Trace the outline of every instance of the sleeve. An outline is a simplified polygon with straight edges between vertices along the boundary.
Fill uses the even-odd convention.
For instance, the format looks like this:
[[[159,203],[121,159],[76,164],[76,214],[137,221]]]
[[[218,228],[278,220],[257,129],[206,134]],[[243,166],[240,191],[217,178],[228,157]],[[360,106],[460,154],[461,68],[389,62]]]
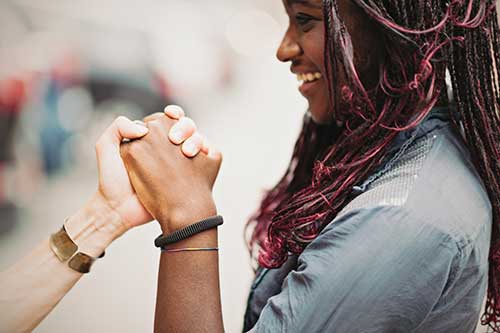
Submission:
[[[326,227],[323,231],[304,251],[299,258],[298,269],[290,273],[284,281],[281,293],[269,299],[252,331],[250,332],[410,332],[424,320],[445,290],[455,262],[460,253],[455,242],[446,234],[438,230],[430,224],[418,220],[418,216],[400,207],[387,206],[355,211],[342,216]]]

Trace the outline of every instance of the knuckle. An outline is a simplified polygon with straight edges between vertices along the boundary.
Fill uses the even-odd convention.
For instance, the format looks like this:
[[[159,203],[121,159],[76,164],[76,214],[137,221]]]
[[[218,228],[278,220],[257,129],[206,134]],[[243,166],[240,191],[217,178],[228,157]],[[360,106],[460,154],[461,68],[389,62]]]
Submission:
[[[153,142],[165,140],[169,140],[169,127],[166,127],[165,123],[161,120],[153,120],[153,121],[146,123],[148,124],[149,132],[141,141],[148,142],[152,143]]]
[[[175,125],[176,126],[179,122],[179,121],[174,119],[168,118],[170,117],[163,116],[162,118],[157,120],[159,125],[161,126],[162,133],[169,133]]]
[[[148,124],[149,129],[154,132],[157,131],[162,131],[163,129],[163,127],[160,121],[158,120],[151,120],[153,121],[149,121]]]
[[[160,120],[168,127],[166,128],[170,128],[172,127],[180,121],[181,120],[173,119],[168,117],[164,117]]]
[[[165,115],[163,113],[157,112],[155,113],[153,113],[147,116],[144,119],[143,118],[144,122],[149,122],[157,120],[163,118],[165,118]]]

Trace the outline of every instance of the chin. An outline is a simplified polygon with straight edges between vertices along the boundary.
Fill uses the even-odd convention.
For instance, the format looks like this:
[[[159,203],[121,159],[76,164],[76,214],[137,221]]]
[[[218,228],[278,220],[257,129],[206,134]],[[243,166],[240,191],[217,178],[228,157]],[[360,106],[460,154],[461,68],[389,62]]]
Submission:
[[[315,123],[319,125],[324,125],[331,124],[333,121],[332,115],[329,113],[327,109],[323,108],[320,109],[320,110],[310,107],[308,111],[311,117],[314,122]]]

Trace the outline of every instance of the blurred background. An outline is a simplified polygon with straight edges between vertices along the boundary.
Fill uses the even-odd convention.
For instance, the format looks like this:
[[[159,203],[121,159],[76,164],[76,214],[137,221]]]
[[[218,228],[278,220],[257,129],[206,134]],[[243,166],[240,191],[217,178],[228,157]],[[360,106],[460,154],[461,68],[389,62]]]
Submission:
[[[286,17],[280,0],[243,1],[239,0],[146,0],[142,1],[120,0],[0,0],[0,272],[58,228],[96,189],[95,141],[104,128],[119,114],[138,120],[150,113],[162,111],[166,104],[175,103],[183,107],[213,144],[221,149],[225,158],[215,190],[216,203],[226,222],[220,233],[222,294],[225,323],[227,332],[241,331],[246,300],[252,277],[251,264],[243,237],[245,221],[257,206],[264,190],[274,185],[286,168],[307,104],[298,93],[296,79],[289,71],[289,65],[281,64],[275,59],[275,50],[285,29]],[[92,273],[84,277],[35,332],[152,332],[159,252],[152,243],[161,230],[154,222],[125,235],[109,247],[105,258],[94,265]]]
[[[274,185],[286,168],[307,104],[298,92],[295,78],[289,71],[289,65],[279,63],[273,56],[286,27],[286,17],[280,0],[145,0],[141,1],[123,0],[0,0],[0,272],[53,232],[90,197],[96,187],[94,144],[99,134],[119,114],[138,120],[150,113],[162,111],[169,102],[181,105],[196,122],[201,130],[224,154],[224,161],[215,190],[216,203],[226,222],[220,230],[220,247],[223,312],[227,332],[241,332],[243,316],[252,276],[251,262],[243,239],[245,221],[257,206],[264,190]],[[159,252],[153,245],[153,239],[161,232],[155,222],[128,233],[110,246],[104,259],[96,263],[91,274],[85,276],[38,328],[36,332],[152,332]]]

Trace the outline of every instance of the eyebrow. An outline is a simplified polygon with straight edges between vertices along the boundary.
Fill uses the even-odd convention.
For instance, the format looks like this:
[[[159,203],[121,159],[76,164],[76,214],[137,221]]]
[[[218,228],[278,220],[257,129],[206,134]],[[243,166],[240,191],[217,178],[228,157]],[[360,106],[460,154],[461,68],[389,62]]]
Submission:
[[[323,7],[319,4],[312,3],[310,0],[286,0],[286,2],[289,6],[296,5],[301,5],[317,9],[321,9]]]

